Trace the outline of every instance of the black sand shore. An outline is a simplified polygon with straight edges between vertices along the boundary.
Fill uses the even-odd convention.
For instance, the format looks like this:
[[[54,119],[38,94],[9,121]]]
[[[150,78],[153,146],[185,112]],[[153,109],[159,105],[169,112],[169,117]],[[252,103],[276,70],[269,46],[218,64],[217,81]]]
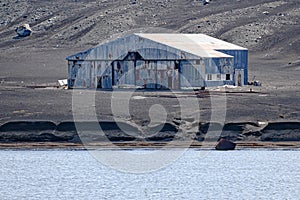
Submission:
[[[49,149],[54,148],[77,149],[103,148],[107,149],[114,148],[197,148],[210,149],[214,147],[219,139],[222,138],[229,140],[234,141],[239,149],[250,148],[266,148],[285,149],[300,148],[300,122],[271,122],[267,124],[249,123],[228,123],[223,126],[216,123],[205,123],[193,124],[199,130],[195,133],[191,132],[183,132],[174,124],[166,124],[154,133],[155,128],[149,129],[142,132],[135,127],[123,122],[76,122],[62,122],[58,124],[48,121],[16,121],[3,124],[0,128],[0,148],[5,149],[29,149],[40,148]],[[96,124],[101,127],[101,131],[94,125]],[[214,134],[219,131],[221,134]]]
[[[166,145],[168,144],[164,142],[146,143],[129,142],[107,143],[97,143],[85,145],[80,144],[76,143],[56,143],[50,142],[38,143],[34,143],[0,143],[0,150],[61,150],[59,149],[66,150],[122,150],[139,148],[150,149],[160,149],[165,148],[163,149],[193,148],[203,150],[214,150],[216,143],[211,143],[203,145],[203,143],[197,142],[188,145],[185,143],[179,143],[170,147]],[[300,147],[300,142],[236,142],[236,150],[258,149],[279,150],[298,150]]]

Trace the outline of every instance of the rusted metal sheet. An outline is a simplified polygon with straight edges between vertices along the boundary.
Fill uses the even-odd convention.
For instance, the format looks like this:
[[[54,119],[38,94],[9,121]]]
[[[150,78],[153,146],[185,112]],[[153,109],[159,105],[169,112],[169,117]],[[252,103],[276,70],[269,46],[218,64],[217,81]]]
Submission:
[[[78,79],[78,75],[81,74],[79,71],[81,67],[82,61],[75,61],[73,62],[69,62],[69,67],[68,65],[69,71],[68,69],[69,73],[68,82],[69,87],[73,87],[77,86],[75,84],[76,79],[80,80],[76,84],[81,83],[81,78],[79,78]]]
[[[177,61],[160,61],[159,63],[158,61],[157,74],[157,83],[160,88],[179,89],[179,65],[175,62]]]
[[[96,66],[95,71],[96,72],[95,75],[94,79],[95,81],[94,85],[97,85],[94,87],[101,88],[107,89],[112,88],[112,68],[110,62],[104,61],[94,61]]]
[[[114,81],[114,85],[122,86],[131,85],[135,85],[135,75],[134,62],[132,61],[117,61],[112,63],[114,63],[114,75],[115,79]]]
[[[136,68],[136,86],[139,86],[144,88],[148,88],[155,89],[157,85],[157,62],[155,61],[137,61]]]

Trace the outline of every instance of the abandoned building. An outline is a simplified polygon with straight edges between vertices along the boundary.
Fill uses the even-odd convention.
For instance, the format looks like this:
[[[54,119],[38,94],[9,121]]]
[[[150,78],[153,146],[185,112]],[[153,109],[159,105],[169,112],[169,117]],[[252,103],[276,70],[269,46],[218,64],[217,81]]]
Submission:
[[[215,86],[230,85],[242,86],[248,84],[248,50],[245,48],[208,36],[203,34],[134,34],[119,38],[99,45],[86,51],[67,57],[68,65],[68,84],[69,88],[99,88],[110,89],[116,87],[128,87],[158,89],[186,89],[191,88],[195,89]]]

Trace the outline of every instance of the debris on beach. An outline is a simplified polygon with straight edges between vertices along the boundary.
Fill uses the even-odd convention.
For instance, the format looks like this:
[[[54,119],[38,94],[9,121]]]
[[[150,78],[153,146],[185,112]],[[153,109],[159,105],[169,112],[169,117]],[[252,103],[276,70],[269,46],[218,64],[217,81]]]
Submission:
[[[260,81],[256,80],[255,81],[256,76],[254,76],[252,81],[247,83],[249,84],[247,85],[260,86],[258,87],[262,86],[262,83]]]
[[[234,150],[236,146],[236,145],[235,143],[225,139],[221,139],[218,143],[215,148],[217,150]]]
[[[264,11],[263,14],[268,15],[269,15],[269,11]]]
[[[61,79],[63,80],[58,80],[59,86],[61,88],[63,88],[67,89],[68,85],[68,80],[66,79]]]
[[[26,37],[31,35],[32,31],[32,30],[29,25],[30,24],[23,24],[19,26],[15,29],[15,30],[18,35],[18,37]]]
[[[253,82],[248,82],[248,85],[251,85],[261,87],[262,85],[263,84],[259,81],[251,81]]]
[[[202,0],[203,4],[204,5],[205,5],[209,4],[209,0]]]
[[[61,79],[63,80],[58,80],[59,85],[62,87],[62,86],[66,86],[68,84],[67,79]]]

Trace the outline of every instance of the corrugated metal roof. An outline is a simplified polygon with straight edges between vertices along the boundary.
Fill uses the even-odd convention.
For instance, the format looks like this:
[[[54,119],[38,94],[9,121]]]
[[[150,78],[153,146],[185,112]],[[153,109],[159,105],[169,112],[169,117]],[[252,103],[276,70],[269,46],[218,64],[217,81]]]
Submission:
[[[247,50],[247,49],[239,46],[219,39],[203,34],[144,34],[134,34],[140,37],[155,41],[156,42],[164,44],[177,49],[202,57],[233,57],[215,50]]]
[[[223,50],[247,50],[247,49],[231,43],[220,40],[204,34],[150,34],[136,33],[122,38],[118,38],[114,40],[109,41],[105,41],[105,43],[100,44],[95,47],[83,52],[78,53],[67,58],[69,60],[76,59],[74,60],[83,59],[107,59],[115,59],[119,57],[124,54],[126,54],[131,50],[136,50],[146,59],[150,59],[173,58],[176,54],[179,59],[182,55],[188,59],[199,58],[234,58],[232,56],[220,51]],[[161,50],[159,55],[150,54],[146,49],[157,48]],[[170,52],[167,56],[163,51]],[[174,54],[172,58],[172,53]]]
[[[227,42],[204,34],[148,34],[138,33],[134,35],[136,35],[153,40],[158,42],[163,43],[170,45],[174,45],[182,43],[190,43],[199,45],[202,49],[227,50],[247,50],[246,48]]]

